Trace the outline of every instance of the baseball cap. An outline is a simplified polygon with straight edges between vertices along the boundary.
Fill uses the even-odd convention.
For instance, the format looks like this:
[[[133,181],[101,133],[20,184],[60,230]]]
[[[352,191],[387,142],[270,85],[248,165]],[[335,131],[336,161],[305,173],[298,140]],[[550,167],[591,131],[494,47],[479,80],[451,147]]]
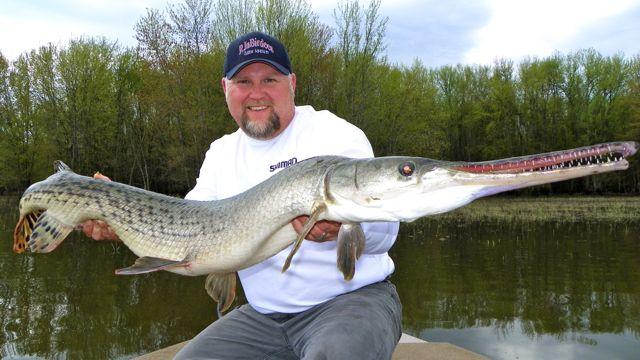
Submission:
[[[280,72],[286,75],[291,74],[291,67],[289,58],[285,48],[278,40],[268,35],[261,32],[252,32],[241,36],[235,40],[228,46],[224,66],[224,74],[227,79],[231,79],[235,74],[247,65],[257,62],[262,62],[272,66]]]

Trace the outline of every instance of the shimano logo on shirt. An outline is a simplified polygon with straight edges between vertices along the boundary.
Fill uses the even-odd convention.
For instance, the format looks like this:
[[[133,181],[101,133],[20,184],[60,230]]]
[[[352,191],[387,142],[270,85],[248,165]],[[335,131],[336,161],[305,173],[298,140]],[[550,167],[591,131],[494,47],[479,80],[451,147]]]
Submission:
[[[291,158],[291,159],[279,162],[275,164],[269,166],[270,172],[274,172],[275,170],[288,167],[298,162],[297,158],[295,157]]]

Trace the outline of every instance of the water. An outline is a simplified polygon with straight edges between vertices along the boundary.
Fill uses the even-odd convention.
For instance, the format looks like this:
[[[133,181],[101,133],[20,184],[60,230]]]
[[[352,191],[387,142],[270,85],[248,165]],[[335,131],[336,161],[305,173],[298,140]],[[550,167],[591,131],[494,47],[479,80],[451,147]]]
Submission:
[[[640,348],[640,225],[626,226],[545,223],[496,225],[445,225],[430,221],[405,227],[401,241],[397,242],[392,252],[398,266],[394,279],[404,304],[404,331],[428,341],[449,342],[496,359],[528,359],[537,358],[624,359],[637,358]]]
[[[496,359],[531,359],[536,358],[623,359],[636,358],[640,348],[640,225],[528,223],[462,225],[440,221],[421,221],[414,224],[403,224],[400,238],[392,250],[397,269],[392,280],[397,285],[404,307],[404,331],[428,341],[449,342]],[[0,197],[0,238],[5,250],[0,252],[0,355],[3,359],[56,358],[129,358],[189,339],[216,318],[214,305],[203,289],[204,277],[191,278],[168,273],[157,273],[127,277],[115,277],[113,270],[131,265],[136,258],[121,244],[90,241],[79,235],[73,236],[51,254],[16,255],[11,252],[11,233],[17,217],[14,199]]]

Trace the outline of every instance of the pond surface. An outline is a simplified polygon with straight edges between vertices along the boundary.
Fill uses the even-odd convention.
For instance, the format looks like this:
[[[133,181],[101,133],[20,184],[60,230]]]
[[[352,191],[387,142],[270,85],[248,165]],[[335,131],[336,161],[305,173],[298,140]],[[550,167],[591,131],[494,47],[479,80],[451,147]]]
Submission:
[[[400,237],[392,251],[397,270],[392,279],[397,286],[404,306],[404,331],[428,341],[449,342],[496,359],[572,358],[579,359],[635,359],[640,350],[640,223],[628,225],[563,223],[460,224],[452,221],[430,220],[402,225]],[[126,359],[189,339],[216,318],[214,305],[203,289],[204,278],[184,277],[166,272],[116,278],[113,270],[131,265],[136,258],[121,244],[90,241],[77,234],[69,238],[54,253],[17,255],[11,251],[12,230],[17,218],[16,198],[0,197],[0,267],[0,358],[5,359],[45,358],[50,359],[82,358]]]

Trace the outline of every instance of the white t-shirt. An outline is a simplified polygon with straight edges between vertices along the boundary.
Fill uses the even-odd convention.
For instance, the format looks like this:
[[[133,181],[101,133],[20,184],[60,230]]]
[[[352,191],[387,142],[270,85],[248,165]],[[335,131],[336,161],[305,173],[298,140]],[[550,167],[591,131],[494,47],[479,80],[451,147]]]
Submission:
[[[316,111],[310,106],[297,106],[294,118],[287,128],[274,139],[258,140],[248,137],[240,129],[213,142],[207,152],[195,187],[185,197],[194,200],[213,200],[226,198],[242,192],[267,179],[281,169],[308,158],[323,155],[337,155],[359,158],[373,157],[371,145],[361,130],[328,111]],[[395,241],[399,223],[362,223],[366,236],[365,252],[357,262],[355,276],[347,283],[336,266],[336,241],[320,243],[305,240],[294,257],[291,266],[285,273],[281,273],[282,266],[291,249],[287,248],[269,259],[238,272],[248,301],[260,313],[297,313],[345,293],[384,279],[394,271],[394,264],[387,252]]]

